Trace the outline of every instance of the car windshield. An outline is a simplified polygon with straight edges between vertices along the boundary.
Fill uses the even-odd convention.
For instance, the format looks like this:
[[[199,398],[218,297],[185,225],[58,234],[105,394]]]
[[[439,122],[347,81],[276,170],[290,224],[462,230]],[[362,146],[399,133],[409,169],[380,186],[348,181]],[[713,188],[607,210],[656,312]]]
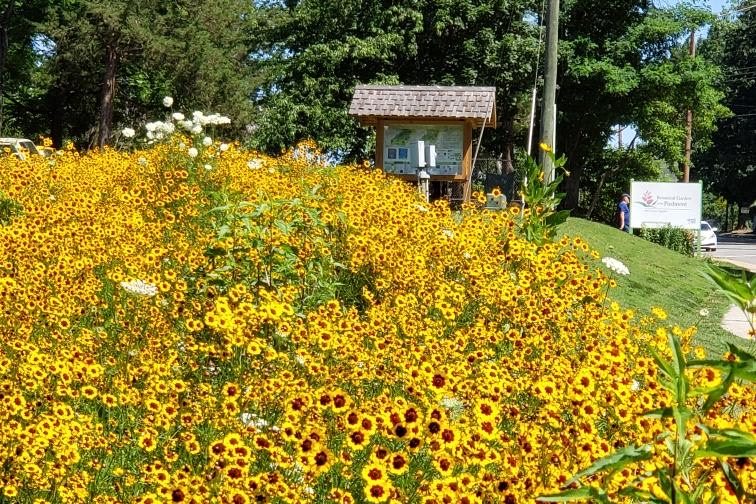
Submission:
[[[19,145],[24,149],[33,154],[37,154],[38,152],[33,142],[29,141],[22,141],[24,142],[19,142]]]
[[[709,224],[707,223],[701,223],[701,230],[703,231],[707,231],[711,229]]]

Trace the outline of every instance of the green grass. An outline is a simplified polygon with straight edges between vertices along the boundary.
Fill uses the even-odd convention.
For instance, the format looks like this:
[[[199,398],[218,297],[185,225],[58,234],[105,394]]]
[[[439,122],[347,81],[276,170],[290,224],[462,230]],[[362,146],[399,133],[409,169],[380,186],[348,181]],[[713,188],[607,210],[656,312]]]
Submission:
[[[694,325],[698,327],[696,342],[714,354],[720,354],[726,349],[725,342],[731,342],[751,352],[756,351],[756,343],[744,341],[721,328],[722,317],[729,307],[729,301],[702,275],[705,265],[705,259],[687,257],[606,225],[575,218],[571,218],[558,229],[559,235],[580,236],[602,257],[609,256],[621,261],[630,269],[630,275],[617,278],[617,287],[609,291],[610,298],[640,314],[648,314],[653,306],[663,308],[668,314],[668,322],[683,327]],[[702,317],[699,312],[703,309],[710,311],[708,317]],[[603,268],[599,260],[597,266]]]

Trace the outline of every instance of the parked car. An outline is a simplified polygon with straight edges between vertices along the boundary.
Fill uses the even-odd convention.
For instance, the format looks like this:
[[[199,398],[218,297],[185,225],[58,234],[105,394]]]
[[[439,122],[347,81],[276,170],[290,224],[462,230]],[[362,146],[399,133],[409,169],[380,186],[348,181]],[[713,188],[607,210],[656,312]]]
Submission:
[[[25,159],[28,154],[42,155],[36,146],[31,140],[22,138],[0,138],[0,153],[5,152],[6,148],[12,154],[20,159]]]
[[[700,245],[702,249],[707,250],[716,251],[718,242],[716,232],[718,228],[710,226],[710,224],[706,221],[701,221],[700,234],[700,238],[701,242]]]

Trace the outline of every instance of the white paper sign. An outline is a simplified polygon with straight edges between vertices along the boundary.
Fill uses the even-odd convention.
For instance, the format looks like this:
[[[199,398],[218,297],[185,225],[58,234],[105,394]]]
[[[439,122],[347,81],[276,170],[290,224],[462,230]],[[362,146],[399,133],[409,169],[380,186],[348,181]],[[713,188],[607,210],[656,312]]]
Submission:
[[[457,175],[462,173],[464,127],[460,125],[392,125],[385,126],[384,135],[384,172],[398,174],[417,174],[417,168],[426,166],[430,160],[435,161],[427,170],[430,175]]]
[[[668,226],[699,231],[700,229],[702,201],[702,187],[700,183],[684,183],[648,182],[632,181],[631,188],[630,223],[633,228],[647,227],[652,228],[658,228]]]

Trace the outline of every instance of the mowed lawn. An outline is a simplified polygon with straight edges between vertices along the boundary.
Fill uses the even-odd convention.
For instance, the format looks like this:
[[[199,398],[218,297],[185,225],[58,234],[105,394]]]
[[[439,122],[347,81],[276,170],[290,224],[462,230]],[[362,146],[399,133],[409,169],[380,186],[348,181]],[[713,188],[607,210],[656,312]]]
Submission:
[[[602,257],[609,256],[621,261],[630,269],[630,275],[617,278],[618,286],[610,291],[609,296],[624,306],[642,313],[649,313],[652,307],[662,307],[668,314],[668,322],[684,327],[695,325],[699,327],[697,342],[712,353],[720,353],[726,350],[725,342],[732,342],[751,353],[756,352],[756,342],[746,341],[731,334],[721,328],[722,317],[729,307],[728,301],[703,274],[707,260],[699,258],[685,256],[618,230],[610,226],[577,218],[571,218],[558,229],[559,235],[582,236]],[[701,315],[702,310],[708,311],[708,316]]]

